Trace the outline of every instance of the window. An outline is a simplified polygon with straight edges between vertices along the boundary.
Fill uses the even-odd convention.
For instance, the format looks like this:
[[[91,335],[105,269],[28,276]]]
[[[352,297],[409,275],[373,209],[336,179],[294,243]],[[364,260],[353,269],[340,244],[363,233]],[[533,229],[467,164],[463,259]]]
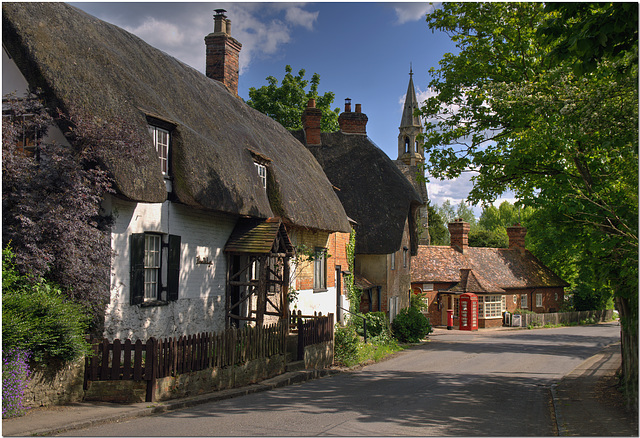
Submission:
[[[154,234],[145,234],[144,267],[144,300],[156,300],[158,297],[158,289],[160,285],[160,278],[161,241],[161,236]]]
[[[314,290],[326,290],[326,248],[315,248],[314,265]]]
[[[542,295],[541,293],[537,293],[536,296],[536,307],[542,307]]]
[[[513,303],[516,304],[517,302],[517,295],[514,294],[513,297]]]
[[[456,317],[456,319],[459,315],[459,298],[454,298],[454,317]]]
[[[164,175],[169,175],[169,158],[170,136],[169,131],[165,129],[155,126],[149,125],[149,131],[153,138],[154,145],[157,151],[158,157],[160,161],[161,169]]]
[[[164,235],[156,233],[140,233],[130,235],[131,278],[130,285],[130,304],[134,305],[146,303],[162,303],[178,299],[181,245],[181,237],[173,235]]]
[[[19,131],[16,147],[17,151],[28,157],[34,157],[37,145],[40,141],[43,133],[35,127],[34,114],[28,114],[16,115],[8,111],[3,111],[3,123],[7,123],[11,122]]]
[[[520,307],[524,309],[528,308],[527,295],[528,294],[521,294],[521,305]]]
[[[390,268],[391,270],[395,270],[395,253],[392,253],[391,255],[391,259],[390,264],[391,264]]]
[[[258,176],[259,176],[262,187],[266,189],[267,185],[267,169],[265,165],[255,162],[255,166],[257,170]]]
[[[485,296],[478,296],[478,313],[480,318],[494,318],[501,317],[504,310],[505,304],[505,300],[503,295],[489,295]]]

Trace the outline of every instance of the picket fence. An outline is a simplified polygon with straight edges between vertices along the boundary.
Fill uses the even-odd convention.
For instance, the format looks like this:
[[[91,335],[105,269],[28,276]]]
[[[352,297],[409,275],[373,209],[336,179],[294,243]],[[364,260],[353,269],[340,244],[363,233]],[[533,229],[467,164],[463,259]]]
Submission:
[[[533,314],[513,314],[505,315],[505,325],[526,327],[531,326],[537,326],[554,325],[576,323],[587,320],[592,320],[595,322],[603,322],[613,320],[613,310],[593,310],[591,311],[583,311]]]

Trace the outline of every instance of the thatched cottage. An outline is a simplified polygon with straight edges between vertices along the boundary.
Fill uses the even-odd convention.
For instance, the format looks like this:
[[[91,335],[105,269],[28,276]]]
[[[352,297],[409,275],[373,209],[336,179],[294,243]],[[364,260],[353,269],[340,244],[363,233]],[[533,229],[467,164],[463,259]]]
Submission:
[[[265,321],[286,315],[287,300],[284,294],[290,277],[289,262],[296,244],[307,244],[317,252],[312,271],[302,275],[318,276],[309,290],[324,291],[327,298],[318,311],[335,312],[334,274],[323,257],[338,233],[350,233],[350,225],[340,200],[315,157],[281,125],[251,108],[237,97],[238,53],[242,45],[228,34],[228,21],[221,10],[215,17],[214,31],[206,37],[207,75],[204,75],[122,29],[95,18],[71,6],[59,3],[3,3],[3,77],[3,93],[36,86],[42,89],[47,104],[111,127],[126,126],[123,139],[135,134],[146,139],[146,158],[139,163],[104,151],[104,164],[113,177],[116,193],[104,198],[104,211],[115,216],[111,237],[113,253],[110,300],[106,313],[104,334],[108,338],[139,338],[176,336],[223,329],[226,325]]]
[[[409,307],[411,256],[417,254],[418,242],[418,212],[424,201],[412,184],[395,164],[366,134],[367,116],[361,110],[361,104],[356,104],[355,111],[351,111],[351,100],[346,99],[345,110],[339,117],[340,130],[332,133],[320,133],[320,110],[315,107],[315,102],[311,101],[303,114],[303,129],[293,133],[312,153],[321,165],[332,184],[337,188],[337,193],[349,217],[356,222],[355,272],[357,285],[364,289],[360,308],[361,312],[378,311],[386,313],[391,321],[401,309]]]

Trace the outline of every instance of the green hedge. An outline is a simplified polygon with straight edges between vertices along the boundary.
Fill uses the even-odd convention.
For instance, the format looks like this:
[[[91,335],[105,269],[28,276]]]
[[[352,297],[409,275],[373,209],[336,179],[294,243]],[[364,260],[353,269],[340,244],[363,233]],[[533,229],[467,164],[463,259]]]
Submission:
[[[80,304],[72,302],[66,298],[59,288],[46,281],[33,282],[18,273],[13,264],[13,255],[9,248],[4,248],[2,256],[3,277],[2,310],[2,324],[3,350],[17,349],[30,352],[31,360],[42,363],[52,360],[64,362],[72,360],[90,352],[89,347],[85,340],[85,333],[89,323],[89,316]]]

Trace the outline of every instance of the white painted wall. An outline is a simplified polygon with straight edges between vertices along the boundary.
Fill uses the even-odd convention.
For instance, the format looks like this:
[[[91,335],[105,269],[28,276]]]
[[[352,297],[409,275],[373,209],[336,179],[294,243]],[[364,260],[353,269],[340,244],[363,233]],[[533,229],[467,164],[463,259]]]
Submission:
[[[209,331],[222,331],[226,322],[224,316],[227,261],[223,249],[236,223],[236,219],[229,216],[201,211],[168,201],[160,204],[133,203],[109,196],[104,203],[105,212],[113,212],[116,218],[111,238],[114,255],[111,272],[111,301],[106,310],[104,336],[110,339],[146,339],[152,336],[158,338],[172,337]],[[181,253],[179,291],[178,300],[162,306],[146,307],[130,304],[129,284],[130,280],[129,236],[134,233],[155,232],[181,236]],[[213,264],[196,264],[197,257],[209,259]]]
[[[15,93],[15,97],[23,97],[27,95],[28,83],[13,60],[3,48],[2,53],[2,93],[3,97],[10,93]]]

